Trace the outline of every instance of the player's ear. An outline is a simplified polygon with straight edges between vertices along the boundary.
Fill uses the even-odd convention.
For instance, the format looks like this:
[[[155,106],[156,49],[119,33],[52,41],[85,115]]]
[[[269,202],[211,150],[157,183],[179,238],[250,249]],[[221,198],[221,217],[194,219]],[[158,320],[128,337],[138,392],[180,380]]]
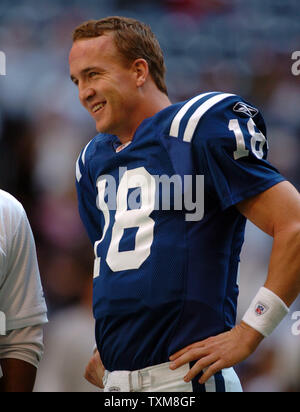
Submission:
[[[144,59],[140,58],[140,59],[135,60],[132,65],[132,67],[136,80],[136,86],[139,87],[143,86],[149,74],[149,67],[147,61]]]

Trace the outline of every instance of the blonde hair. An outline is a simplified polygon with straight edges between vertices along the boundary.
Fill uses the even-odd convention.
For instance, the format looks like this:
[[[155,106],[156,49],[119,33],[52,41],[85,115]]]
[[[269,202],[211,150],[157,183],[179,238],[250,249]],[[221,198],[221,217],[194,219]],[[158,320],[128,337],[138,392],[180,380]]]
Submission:
[[[109,32],[114,32],[114,40],[118,51],[128,64],[138,59],[142,58],[147,61],[152,78],[159,90],[168,95],[165,79],[165,75],[166,69],[163,54],[161,48],[157,39],[149,26],[144,23],[134,19],[130,18],[116,16],[112,16],[97,20],[90,20],[79,25],[73,32],[73,42],[82,39],[97,37]]]

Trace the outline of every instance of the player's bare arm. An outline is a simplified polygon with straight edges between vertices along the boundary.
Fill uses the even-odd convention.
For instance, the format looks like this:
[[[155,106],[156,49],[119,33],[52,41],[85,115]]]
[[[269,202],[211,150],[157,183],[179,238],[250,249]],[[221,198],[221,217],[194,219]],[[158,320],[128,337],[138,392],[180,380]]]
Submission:
[[[300,291],[300,196],[296,189],[288,182],[281,182],[268,190],[248,200],[243,201],[237,205],[238,210],[258,227],[274,238],[273,247],[270,260],[268,275],[264,286],[276,294],[289,306],[296,298]],[[254,329],[242,321],[232,330],[193,344],[186,347],[171,356],[171,369],[175,369],[184,364],[193,361],[198,360],[194,366],[185,377],[186,382],[192,379],[205,369],[199,383],[204,383],[214,374],[223,368],[230,367],[248,357],[257,347],[264,337]]]
[[[277,295],[289,306],[296,298],[300,291],[300,257],[299,253],[300,243],[300,196],[297,190],[288,182],[282,182],[267,191],[253,198],[238,205],[239,211],[243,214],[256,225],[265,232],[274,238],[267,279],[265,285],[269,289]]]
[[[32,365],[24,361],[16,359],[11,359],[1,359],[1,367],[3,372],[3,376],[0,380],[0,392],[32,392],[34,385],[36,377],[36,373],[37,369]]]

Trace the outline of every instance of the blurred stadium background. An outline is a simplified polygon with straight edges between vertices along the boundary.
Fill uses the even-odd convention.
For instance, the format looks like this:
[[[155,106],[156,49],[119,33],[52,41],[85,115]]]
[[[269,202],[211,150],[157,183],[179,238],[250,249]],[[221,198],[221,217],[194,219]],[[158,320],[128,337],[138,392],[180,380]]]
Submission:
[[[38,375],[35,391],[92,391],[96,390],[81,377],[93,347],[93,321],[91,313],[91,280],[93,252],[78,216],[74,179],[76,159],[82,147],[96,134],[93,122],[79,104],[76,90],[69,79],[68,54],[71,44],[71,33],[75,26],[85,20],[113,15],[121,15],[138,18],[151,25],[163,48],[167,66],[167,80],[171,101],[176,102],[206,91],[216,90],[237,93],[260,108],[266,120],[270,145],[270,160],[299,190],[300,186],[300,88],[300,76],[292,76],[292,52],[300,49],[299,0],[231,0],[108,0],[26,0],[20,1],[0,0],[0,50],[6,53],[6,76],[0,76],[0,187],[10,192],[23,203],[31,222],[36,241],[41,274],[48,306],[50,323],[45,330],[45,354]],[[300,309],[299,298],[291,307],[291,313],[278,328],[249,359],[237,367],[245,391],[300,392],[300,336],[293,335],[291,314]],[[241,290],[238,315],[239,320],[265,278],[272,240],[250,224],[247,227],[240,272]]]

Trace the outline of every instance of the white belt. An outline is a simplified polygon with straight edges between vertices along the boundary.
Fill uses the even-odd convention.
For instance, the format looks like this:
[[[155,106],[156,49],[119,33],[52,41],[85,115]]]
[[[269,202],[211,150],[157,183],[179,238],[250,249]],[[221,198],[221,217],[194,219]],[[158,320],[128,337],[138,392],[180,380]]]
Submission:
[[[146,390],[152,388],[159,387],[162,382],[166,383],[170,382],[171,383],[179,380],[184,385],[191,386],[182,381],[189,369],[189,365],[184,365],[174,371],[169,369],[170,362],[165,363],[145,368],[140,370],[130,371],[114,371],[112,372],[106,371],[103,378],[104,392],[138,392],[142,390]]]
[[[193,392],[193,387],[192,382],[185,383],[183,379],[188,372],[190,368],[189,364],[183,365],[175,370],[169,368],[170,362],[161,364],[134,371],[114,371],[112,372],[106,371],[103,378],[104,392]],[[241,392],[242,388],[239,380],[233,368],[226,368],[221,371],[224,381],[226,392]],[[205,392],[216,392],[217,389],[214,375],[205,383]]]

